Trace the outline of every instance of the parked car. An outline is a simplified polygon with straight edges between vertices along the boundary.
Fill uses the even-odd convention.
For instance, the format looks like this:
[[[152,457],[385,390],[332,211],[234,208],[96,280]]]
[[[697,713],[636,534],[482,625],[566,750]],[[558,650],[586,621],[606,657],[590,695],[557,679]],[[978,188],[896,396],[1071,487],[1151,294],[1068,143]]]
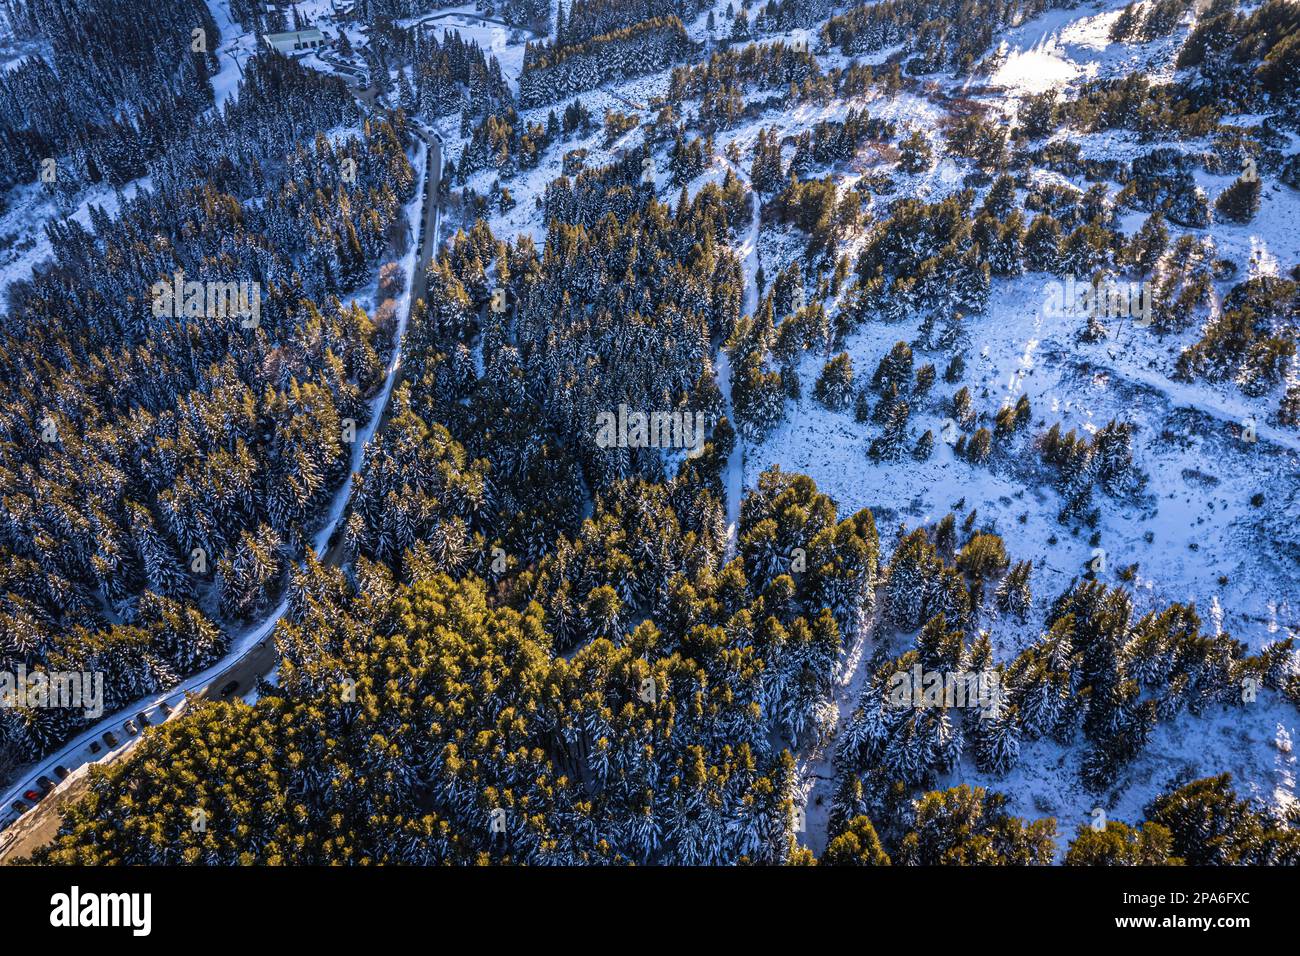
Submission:
[[[123,728],[127,734],[134,736],[138,733],[138,729],[133,721],[128,719],[123,725]]]
[[[159,703],[159,709],[164,716],[164,718],[168,717],[172,714],[173,710],[166,701]]]
[[[64,780],[69,776],[70,772],[68,769],[61,765],[57,765],[54,769],[54,771],[59,780]]]
[[[142,711],[137,716],[141,727],[146,727],[151,725],[151,722],[148,718],[147,713]]]
[[[11,804],[11,808],[20,814],[24,813],[29,807],[21,801],[15,801]]]
[[[58,785],[47,776],[43,775],[37,778],[38,785],[47,793],[51,792]]]
[[[119,741],[116,735],[113,732],[109,731],[103,734],[103,740],[111,747],[116,747]]]
[[[42,793],[33,789],[29,789],[23,793],[24,798],[34,803],[39,802],[43,797]]]
[[[97,754],[103,749],[98,741],[91,741],[88,746],[89,752],[93,755]]]
[[[238,682],[232,680],[221,689],[220,693],[220,697],[224,699],[230,697],[234,692],[238,690],[239,686]]]

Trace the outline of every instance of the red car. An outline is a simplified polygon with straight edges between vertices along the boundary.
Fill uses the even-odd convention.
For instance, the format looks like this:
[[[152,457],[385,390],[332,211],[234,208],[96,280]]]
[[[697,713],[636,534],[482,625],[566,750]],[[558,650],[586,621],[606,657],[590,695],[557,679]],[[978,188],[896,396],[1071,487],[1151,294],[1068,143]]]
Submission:
[[[26,790],[23,795],[25,799],[34,802],[38,802],[43,798],[43,794],[33,789]]]

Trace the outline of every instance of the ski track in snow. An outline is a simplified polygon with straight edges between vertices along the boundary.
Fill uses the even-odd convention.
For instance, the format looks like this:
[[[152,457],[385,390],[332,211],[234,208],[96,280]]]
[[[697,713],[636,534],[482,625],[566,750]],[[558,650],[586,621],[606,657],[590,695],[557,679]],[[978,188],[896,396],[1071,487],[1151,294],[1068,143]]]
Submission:
[[[214,108],[219,111],[227,100],[235,97],[242,74],[242,69],[235,52],[247,37],[233,20],[228,0],[207,0],[207,6],[220,32],[222,41],[216,52],[220,63],[220,71],[210,78],[214,94]],[[257,38],[252,38],[255,46]]]
[[[717,378],[724,401],[727,416],[735,434],[735,444],[727,460],[724,478],[726,494],[727,547],[728,557],[734,554],[737,545],[740,505],[744,490],[744,442],[737,429],[732,403],[731,371],[730,358],[725,348],[719,347],[717,363]],[[744,276],[744,293],[742,303],[742,314],[752,315],[757,307],[758,292],[756,282],[758,263],[758,239],[761,217],[758,194],[753,191],[749,176],[720,154],[717,159],[733,171],[750,189],[751,217],[749,229],[739,248]]]
[[[833,679],[830,701],[836,712],[834,727],[824,729],[796,754],[797,779],[794,800],[795,807],[802,810],[796,829],[800,832],[802,843],[819,856],[825,848],[834,788],[834,746],[839,730],[851,716],[861,695],[868,673],[863,665],[876,635],[881,596],[877,595],[876,606],[857,634],[852,644],[843,650]]]

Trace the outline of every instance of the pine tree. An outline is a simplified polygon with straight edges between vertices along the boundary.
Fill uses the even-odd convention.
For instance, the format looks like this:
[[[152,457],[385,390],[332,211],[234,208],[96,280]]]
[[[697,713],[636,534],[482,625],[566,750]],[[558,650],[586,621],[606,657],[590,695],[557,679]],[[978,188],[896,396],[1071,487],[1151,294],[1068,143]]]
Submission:
[[[869,817],[858,816],[848,821],[842,832],[829,841],[818,863],[825,866],[884,866],[890,864],[890,859],[884,850]]]
[[[1239,223],[1248,223],[1258,212],[1260,205],[1261,184],[1258,175],[1246,180],[1243,174],[1216,199],[1215,207],[1221,217]]]
[[[998,587],[996,598],[999,610],[1016,616],[1019,621],[1024,622],[1032,605],[1032,595],[1029,582],[1032,566],[1032,562],[1022,561],[1014,564],[1008,574],[1003,578]]]
[[[848,407],[853,396],[853,378],[852,361],[846,353],[840,353],[825,363],[814,387],[814,397],[831,411],[841,411]]]
[[[898,341],[881,360],[872,378],[872,387],[882,394],[891,387],[901,389],[910,388],[913,370],[913,357],[911,348],[904,341]]]
[[[1024,244],[1025,267],[1028,271],[1053,273],[1058,269],[1060,252],[1061,232],[1058,222],[1050,215],[1040,214],[1032,220],[1026,233]]]
[[[1172,855],[1172,836],[1166,828],[1156,823],[1147,822],[1139,828],[1132,828],[1119,821],[1110,820],[1101,831],[1089,825],[1081,826],[1077,836],[1070,844],[1065,861],[1067,866],[1161,866],[1180,865],[1185,861]]]
[[[920,130],[913,130],[911,134],[899,144],[900,153],[899,166],[903,172],[912,174],[928,171],[932,161],[932,152],[927,139]]]

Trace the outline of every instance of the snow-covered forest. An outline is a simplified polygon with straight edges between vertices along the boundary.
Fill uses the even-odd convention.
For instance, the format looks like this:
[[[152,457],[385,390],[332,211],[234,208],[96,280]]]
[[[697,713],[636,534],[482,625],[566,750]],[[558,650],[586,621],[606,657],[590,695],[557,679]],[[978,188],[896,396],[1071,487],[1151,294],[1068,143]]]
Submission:
[[[1300,863],[1300,648],[1300,6],[1291,0],[898,0],[857,5],[819,0],[300,1],[0,0],[0,672],[103,673],[104,717],[16,698],[0,709],[0,817],[16,834],[50,807],[35,779],[63,769],[58,832],[21,845],[36,863],[1084,865]],[[86,745],[183,685],[188,703],[102,753]],[[256,306],[213,312],[213,288],[251,286]],[[321,46],[271,49],[289,31],[320,31]]]

